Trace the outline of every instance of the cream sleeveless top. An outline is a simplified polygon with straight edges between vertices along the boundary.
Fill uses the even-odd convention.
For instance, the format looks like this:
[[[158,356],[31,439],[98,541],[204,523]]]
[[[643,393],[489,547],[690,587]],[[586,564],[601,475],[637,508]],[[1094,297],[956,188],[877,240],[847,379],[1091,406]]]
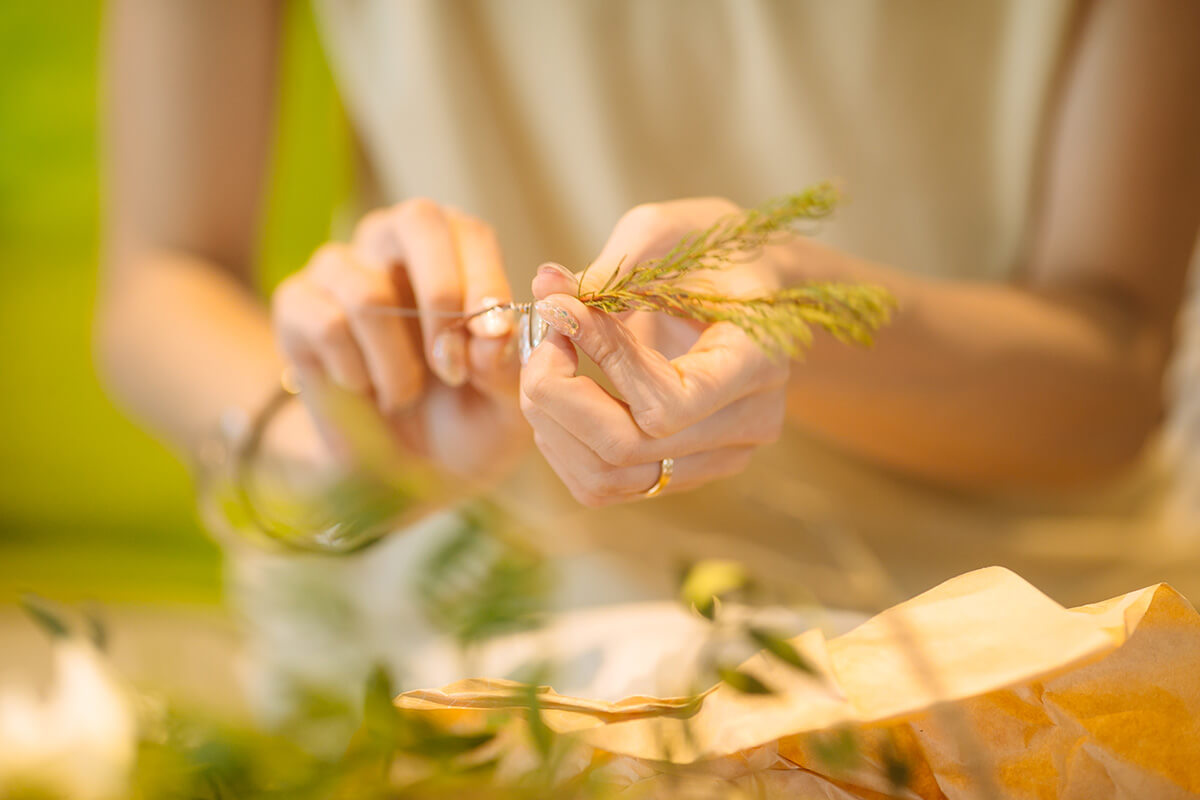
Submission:
[[[1071,0],[930,0],[919,6],[878,0],[509,0],[505,2],[426,0],[323,0],[317,7],[334,73],[385,202],[424,195],[488,220],[499,234],[515,294],[523,298],[536,264],[553,259],[578,269],[593,257],[622,213],[639,202],[718,194],[746,206],[830,176],[842,179],[853,197],[819,238],[862,256],[935,276],[1002,281],[1020,261],[1029,216],[1031,187],[1049,99],[1077,9]],[[1048,500],[984,500],[956,495],[876,469],[792,433],[760,454],[747,474],[688,494],[604,511],[581,511],[535,457],[501,500],[550,531],[549,542],[599,550],[654,579],[670,574],[683,557],[726,556],[742,559],[767,583],[842,606],[880,606],[974,567],[1003,563],[1068,604],[1097,600],[1162,579],[1200,597],[1200,572],[1193,535],[1163,523],[1160,481],[1153,469],[1086,495]]]

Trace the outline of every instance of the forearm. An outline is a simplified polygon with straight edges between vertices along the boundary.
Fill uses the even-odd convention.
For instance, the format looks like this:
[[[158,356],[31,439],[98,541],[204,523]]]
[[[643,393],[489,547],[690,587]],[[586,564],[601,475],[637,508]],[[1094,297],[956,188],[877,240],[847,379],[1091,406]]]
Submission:
[[[230,274],[196,257],[174,251],[149,251],[137,257],[140,263],[124,264],[102,290],[97,320],[97,353],[101,371],[114,397],[142,422],[181,450],[191,451],[202,438],[215,432],[222,413],[230,409],[252,410],[260,406],[276,384],[282,365],[274,346],[268,318],[262,303]]]
[[[1161,414],[1161,376],[1167,345],[1136,314],[1103,297],[1068,291],[1051,292],[1013,285],[942,282],[907,275],[804,242],[807,275],[816,272],[888,285],[901,304],[892,325],[880,332],[876,346],[868,351],[819,340],[805,362],[793,368],[791,410],[801,426],[878,462],[934,480],[968,486],[1039,486],[1083,482],[1115,471],[1134,457]]]

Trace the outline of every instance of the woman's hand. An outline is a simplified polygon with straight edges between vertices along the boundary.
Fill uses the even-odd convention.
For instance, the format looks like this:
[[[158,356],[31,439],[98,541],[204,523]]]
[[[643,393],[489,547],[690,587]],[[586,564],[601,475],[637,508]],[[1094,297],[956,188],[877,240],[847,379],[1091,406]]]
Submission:
[[[576,298],[577,278],[554,264],[541,267],[533,285],[537,311],[554,329],[531,355],[521,374],[521,408],[533,428],[535,443],[576,498],[591,507],[639,499],[658,481],[661,459],[675,458],[674,474],[665,492],[683,491],[744,470],[756,448],[779,438],[785,413],[788,362],[770,358],[739,329],[727,322],[704,326],[658,314],[634,313],[620,318],[586,307]],[[626,265],[665,254],[685,233],[706,227],[737,208],[725,200],[697,199],[637,207],[622,217],[587,278],[602,281],[622,258]],[[760,258],[705,277],[717,291],[744,295],[768,291],[778,286],[769,247]],[[589,377],[577,375],[577,347],[599,366],[621,397],[614,397]]]
[[[496,238],[486,223],[420,198],[368,214],[358,225],[351,244],[327,244],[316,252],[304,269],[287,279],[276,291],[273,300],[274,327],[285,355],[300,378],[308,404],[327,439],[338,442],[338,422],[315,398],[329,385],[371,401],[400,444],[457,477],[490,478],[513,461],[527,435],[517,409],[518,367],[511,343],[511,320],[490,315],[473,319],[467,326],[437,313],[476,310],[512,299]],[[387,313],[397,306],[431,312],[418,321]]]

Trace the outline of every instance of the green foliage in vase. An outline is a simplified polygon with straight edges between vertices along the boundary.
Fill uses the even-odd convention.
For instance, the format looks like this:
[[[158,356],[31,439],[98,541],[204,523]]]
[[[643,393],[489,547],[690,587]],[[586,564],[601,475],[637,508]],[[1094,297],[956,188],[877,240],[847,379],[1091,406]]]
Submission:
[[[735,297],[705,290],[702,279],[704,271],[723,270],[749,259],[770,243],[795,231],[800,222],[821,220],[832,214],[840,195],[832,183],[826,182],[720,219],[708,228],[685,235],[666,255],[624,268],[620,264],[600,288],[584,290],[585,275],[581,275],[578,294],[584,304],[607,312],[656,311],[705,323],[727,322],[738,326],[768,353],[798,358],[813,341],[813,326],[826,330],[840,341],[869,346],[877,330],[888,322],[896,301],[888,290],[876,285],[814,281],[756,296]]]
[[[546,615],[551,577],[543,558],[525,543],[500,511],[481,500],[458,509],[458,529],[427,557],[417,579],[416,591],[423,613],[437,629],[465,648],[495,636],[538,627]]]

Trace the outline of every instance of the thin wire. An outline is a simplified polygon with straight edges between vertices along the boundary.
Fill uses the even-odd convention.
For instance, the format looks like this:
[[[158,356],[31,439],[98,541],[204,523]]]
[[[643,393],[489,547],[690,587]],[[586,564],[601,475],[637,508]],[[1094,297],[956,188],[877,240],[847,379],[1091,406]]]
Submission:
[[[506,312],[511,311],[524,312],[530,307],[531,303],[525,302],[509,302],[486,307],[472,312],[386,306],[368,306],[364,311],[375,314],[408,318],[433,318],[452,319],[465,322],[477,317],[493,312]]]

